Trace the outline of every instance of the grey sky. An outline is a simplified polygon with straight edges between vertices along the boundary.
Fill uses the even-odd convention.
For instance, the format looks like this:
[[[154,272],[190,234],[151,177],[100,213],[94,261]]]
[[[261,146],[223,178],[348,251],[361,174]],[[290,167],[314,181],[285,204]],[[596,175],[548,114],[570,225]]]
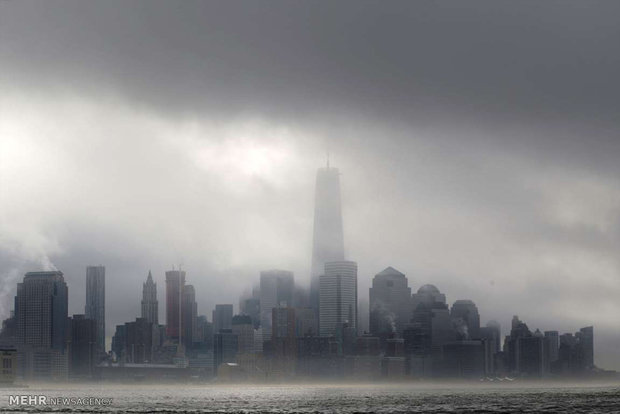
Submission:
[[[197,291],[200,313],[209,315],[214,303],[233,302],[257,281],[259,270],[276,267],[294,270],[297,282],[309,284],[314,174],[328,150],[342,174],[346,253],[358,262],[361,297],[366,299],[371,276],[390,265],[407,274],[412,289],[434,282],[452,301],[466,297],[477,302],[483,321],[498,319],[505,334],[514,313],[533,328],[573,331],[594,324],[598,366],[620,369],[620,220],[620,81],[620,3],[613,1],[525,1],[287,2],[57,1],[0,1],[0,308],[6,316],[22,272],[53,265],[64,271],[69,283],[71,313],[83,313],[85,267],[90,264],[107,265],[108,329],[138,315],[141,286],[150,268],[157,282],[163,315],[163,271],[181,262]]]

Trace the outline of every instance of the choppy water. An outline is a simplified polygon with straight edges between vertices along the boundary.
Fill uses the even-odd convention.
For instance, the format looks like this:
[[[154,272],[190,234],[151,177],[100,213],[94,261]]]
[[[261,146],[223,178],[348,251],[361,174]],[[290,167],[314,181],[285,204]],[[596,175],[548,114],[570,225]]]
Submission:
[[[313,413],[491,413],[620,413],[620,386],[575,386],[501,385],[495,386],[481,385],[469,387],[460,386],[407,384],[409,385],[331,385],[252,386],[174,385],[170,386],[156,385],[108,385],[32,386],[27,389],[0,389],[0,411],[4,413],[19,412],[107,412],[138,413],[163,412],[186,413],[220,412],[229,413],[281,413],[290,412]],[[113,398],[109,406],[88,405],[61,405],[19,406],[9,405],[9,395],[44,395],[49,397],[98,398]]]

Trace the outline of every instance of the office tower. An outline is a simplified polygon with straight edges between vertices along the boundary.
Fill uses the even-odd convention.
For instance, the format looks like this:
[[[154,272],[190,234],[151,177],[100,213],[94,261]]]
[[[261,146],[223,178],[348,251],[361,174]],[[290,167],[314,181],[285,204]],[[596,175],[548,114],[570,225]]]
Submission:
[[[476,306],[472,300],[456,300],[453,305],[450,312],[450,316],[461,340],[478,339],[480,338],[480,317]]]
[[[295,315],[296,319],[295,324],[296,330],[296,334],[298,337],[311,336],[316,336],[319,334],[318,329],[318,321],[314,309],[310,308],[295,308]]]
[[[63,277],[63,273],[59,271],[44,271],[42,272],[30,272],[25,274],[23,282],[18,284],[15,303],[17,323],[17,336],[18,344],[38,348],[55,349],[61,351],[65,349],[67,335],[68,301],[68,289]]]
[[[284,270],[271,270],[260,272],[260,295],[261,317],[261,324],[264,341],[271,338],[272,309],[282,306],[288,307],[292,306],[294,287],[294,276],[292,272]]]
[[[232,324],[233,310],[233,304],[217,304],[214,309],[212,313],[213,333],[215,334],[219,333],[223,329],[231,329]]]
[[[149,270],[147,281],[143,285],[143,292],[141,306],[141,317],[154,324],[159,325],[158,318],[157,284],[153,282],[151,271]]]
[[[126,356],[124,351],[125,347],[126,327],[123,323],[123,325],[116,325],[115,333],[112,339],[111,349],[114,355],[117,362],[125,362],[125,356]]]
[[[154,326],[153,324],[144,318],[137,318],[134,322],[126,322],[124,331],[125,335],[125,340],[123,350],[125,357],[125,362],[142,364],[152,362],[153,358],[153,348]]]
[[[63,277],[63,273],[59,271],[46,271],[42,272],[30,272],[25,275],[22,283],[18,283],[15,301],[15,312],[17,324],[17,348],[20,355],[20,365],[19,370],[24,378],[49,379],[66,379],[68,375],[68,361],[66,349],[66,343],[69,337],[67,332],[68,318],[68,289]]]
[[[257,329],[260,325],[260,296],[254,298],[254,297],[243,299],[241,300],[240,313],[246,315],[250,316],[254,329]],[[260,291],[256,294],[260,295]]]
[[[187,285],[183,288],[182,297],[182,329],[183,333],[182,338],[183,344],[187,347],[192,347],[194,342],[197,342],[197,304],[195,298],[195,290],[193,285]]]
[[[325,263],[325,274],[320,277],[319,328],[320,336],[330,336],[335,335],[337,330],[341,324],[348,323],[348,326],[357,329],[357,263],[350,261],[338,261]]]
[[[494,352],[496,353],[501,350],[501,326],[496,320],[490,320],[486,325],[486,329],[488,333],[495,341],[495,345]]]
[[[178,341],[180,336],[182,333],[180,328],[181,322],[181,308],[182,294],[185,283],[185,278],[186,272],[179,270],[172,270],[165,273],[166,277],[166,333],[168,338]]]
[[[233,334],[237,335],[238,341],[238,353],[241,354],[254,352],[254,330],[251,318],[247,315],[235,315],[232,319],[232,325],[231,329]]]
[[[372,286],[369,290],[370,304],[370,333],[373,335],[387,338],[390,334],[397,333],[401,336],[405,325],[411,318],[411,290],[408,286],[408,280],[404,274],[391,267],[389,267],[374,276]]]
[[[100,354],[105,353],[105,266],[88,266],[86,270],[86,295],[85,318],[94,320],[96,325],[97,345],[97,352]]]
[[[549,358],[550,364],[558,360],[559,352],[559,335],[558,331],[545,331],[544,334],[545,338],[547,338],[549,350],[548,351]]]
[[[201,344],[203,349],[208,349],[212,350],[213,344],[213,324],[207,320],[206,315],[201,315],[197,317],[198,340]]]
[[[84,315],[75,315],[69,319],[70,343],[69,375],[73,378],[89,378],[93,376],[93,369],[96,363],[96,348],[97,344],[96,325],[95,321],[91,319],[87,319]]]
[[[593,336],[593,326],[581,328],[580,331],[575,335],[578,337],[580,345],[583,351],[583,364],[584,368],[588,369],[592,369],[594,366],[594,359]]]
[[[316,179],[314,221],[313,244],[311,274],[310,307],[319,310],[320,285],[319,276],[323,274],[325,263],[344,260],[344,248],[339,171],[335,168],[330,168],[329,161],[327,167],[318,169]]]
[[[233,333],[231,329],[220,329],[214,336],[214,367],[216,371],[222,363],[232,363],[236,362],[236,358],[238,351],[238,336]]]
[[[483,344],[485,361],[485,373],[488,375],[495,373],[496,369],[495,363],[496,355],[500,350],[501,330],[499,323],[495,321],[489,321],[485,327],[480,327],[480,338]]]
[[[412,294],[412,308],[414,312],[419,304],[431,305],[434,303],[441,303],[446,304],[446,299],[445,294],[440,293],[439,289],[435,286],[431,284],[427,284],[419,288],[416,294]]]

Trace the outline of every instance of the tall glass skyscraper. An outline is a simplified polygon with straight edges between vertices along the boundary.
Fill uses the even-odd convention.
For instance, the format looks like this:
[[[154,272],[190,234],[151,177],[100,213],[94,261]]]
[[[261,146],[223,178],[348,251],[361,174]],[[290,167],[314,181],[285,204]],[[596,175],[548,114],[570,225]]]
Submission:
[[[86,297],[85,314],[86,318],[91,319],[95,321],[96,332],[97,350],[99,354],[105,353],[105,266],[88,266],[86,270]]]
[[[338,261],[325,263],[325,274],[320,276],[319,313],[319,328],[320,336],[330,336],[334,335],[341,324],[346,323],[352,328],[357,329],[357,263],[352,261]]]
[[[315,195],[314,227],[313,238],[313,248],[311,272],[310,306],[319,311],[319,276],[324,275],[324,266],[328,262],[344,261],[344,248],[339,171],[335,168],[330,168],[329,163],[326,168],[321,168],[317,171]]]

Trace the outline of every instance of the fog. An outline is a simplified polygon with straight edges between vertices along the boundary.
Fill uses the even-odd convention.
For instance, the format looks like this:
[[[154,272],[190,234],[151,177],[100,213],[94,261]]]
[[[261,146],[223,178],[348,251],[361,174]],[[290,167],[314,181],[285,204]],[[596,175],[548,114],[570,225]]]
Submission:
[[[620,369],[620,254],[620,84],[616,78],[620,70],[620,3],[606,1],[548,1],[392,2],[389,8],[378,2],[259,2],[59,1],[0,1],[0,317],[8,317],[17,283],[26,271],[55,268],[64,272],[69,289],[69,313],[84,313],[86,265],[103,264],[106,268],[106,327],[109,340],[115,326],[139,316],[142,284],[150,269],[158,286],[160,320],[164,320],[164,272],[181,264],[196,292],[199,313],[209,315],[215,303],[234,303],[257,283],[260,270],[279,268],[294,271],[296,284],[310,285],[314,176],[327,159],[341,171],[346,259],[358,261],[359,300],[367,300],[372,277],[389,265],[406,274],[413,292],[426,283],[436,284],[449,301],[471,299],[478,305],[482,323],[498,319],[505,335],[515,313],[533,329],[573,332],[586,325],[595,326],[595,363],[602,368]]]

